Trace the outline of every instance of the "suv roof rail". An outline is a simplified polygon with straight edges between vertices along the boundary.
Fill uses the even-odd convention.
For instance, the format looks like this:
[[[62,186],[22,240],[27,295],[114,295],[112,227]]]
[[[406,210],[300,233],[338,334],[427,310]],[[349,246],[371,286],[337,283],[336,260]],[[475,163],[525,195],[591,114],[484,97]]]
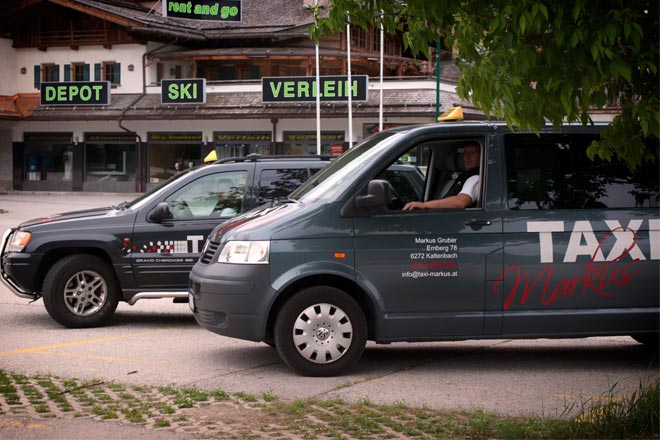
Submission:
[[[301,159],[310,160],[331,160],[337,157],[336,155],[317,155],[313,154],[303,155],[263,155],[255,153],[252,153],[246,156],[222,158],[212,163],[216,164],[234,162],[236,163],[241,162],[252,162],[268,160],[303,160]]]

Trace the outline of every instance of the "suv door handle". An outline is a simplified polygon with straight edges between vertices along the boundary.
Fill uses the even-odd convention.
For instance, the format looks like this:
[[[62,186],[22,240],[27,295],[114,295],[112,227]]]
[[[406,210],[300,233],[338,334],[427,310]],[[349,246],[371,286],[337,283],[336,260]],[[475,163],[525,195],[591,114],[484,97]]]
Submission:
[[[476,217],[472,217],[465,221],[465,225],[468,226],[490,226],[492,222],[490,220],[482,219]]]

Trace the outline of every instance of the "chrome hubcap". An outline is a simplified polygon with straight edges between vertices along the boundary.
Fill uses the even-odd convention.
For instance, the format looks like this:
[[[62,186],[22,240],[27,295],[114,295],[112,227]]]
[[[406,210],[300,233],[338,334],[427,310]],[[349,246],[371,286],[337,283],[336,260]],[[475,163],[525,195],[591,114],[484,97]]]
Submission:
[[[306,308],[296,319],[293,329],[293,340],[298,352],[306,359],[317,364],[326,364],[334,362],[342,357],[348,350],[351,344],[353,333],[352,324],[346,313],[340,308],[331,304],[321,303]]]

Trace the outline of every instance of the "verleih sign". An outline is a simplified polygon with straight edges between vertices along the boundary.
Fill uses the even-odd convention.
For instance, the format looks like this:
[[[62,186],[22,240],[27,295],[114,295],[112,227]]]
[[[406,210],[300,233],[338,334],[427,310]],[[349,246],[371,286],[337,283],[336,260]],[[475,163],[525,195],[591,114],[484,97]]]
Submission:
[[[310,102],[316,100],[316,77],[263,77],[262,82],[262,102]],[[320,76],[320,101],[348,101],[349,93],[353,101],[367,101],[368,75],[354,75],[351,79],[351,85],[348,81],[348,76]]]
[[[239,22],[241,21],[241,0],[193,0],[183,1],[163,0],[162,16],[200,20]]]
[[[97,105],[106,105],[110,104],[110,81],[100,81],[98,82],[42,82],[40,88],[40,104],[46,106],[64,106]]]

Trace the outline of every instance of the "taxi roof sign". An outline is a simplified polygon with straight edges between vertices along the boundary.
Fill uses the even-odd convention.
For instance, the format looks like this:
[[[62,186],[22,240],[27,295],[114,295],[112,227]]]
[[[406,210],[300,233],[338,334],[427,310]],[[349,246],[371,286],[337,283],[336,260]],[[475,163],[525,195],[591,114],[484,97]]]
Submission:
[[[437,122],[445,121],[464,120],[463,112],[461,107],[450,107],[437,118]]]

